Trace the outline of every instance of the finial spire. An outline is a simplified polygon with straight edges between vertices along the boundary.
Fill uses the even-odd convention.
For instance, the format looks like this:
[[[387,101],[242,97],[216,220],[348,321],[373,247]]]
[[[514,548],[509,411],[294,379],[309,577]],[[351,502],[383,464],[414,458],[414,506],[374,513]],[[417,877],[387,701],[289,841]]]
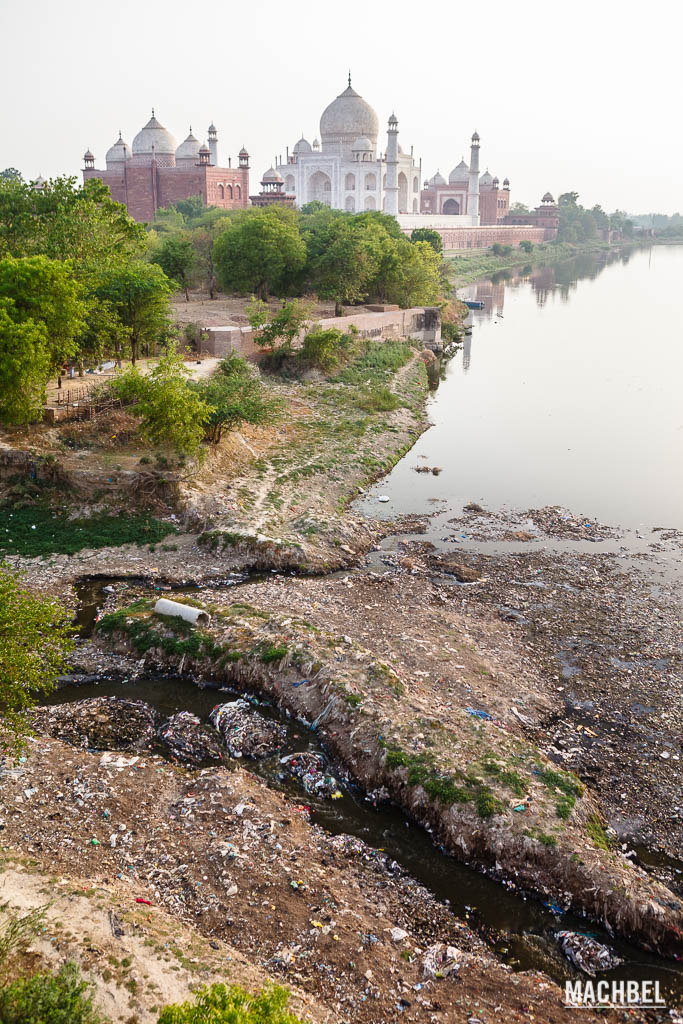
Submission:
[[[153,106],[152,108],[152,116],[154,119],[155,115],[155,110]]]
[[[348,86],[351,87],[351,72],[349,68],[348,77]]]

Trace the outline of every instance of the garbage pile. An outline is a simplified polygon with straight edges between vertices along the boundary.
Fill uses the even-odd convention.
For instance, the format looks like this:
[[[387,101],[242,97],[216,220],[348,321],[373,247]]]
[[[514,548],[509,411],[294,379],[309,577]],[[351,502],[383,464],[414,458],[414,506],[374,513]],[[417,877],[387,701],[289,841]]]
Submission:
[[[157,719],[157,712],[143,701],[111,697],[97,697],[60,705],[35,709],[32,718],[32,724],[36,732],[64,740],[74,746],[94,750],[140,750],[149,747],[155,738]]]
[[[173,715],[160,726],[157,732],[158,739],[169,747],[173,755],[180,760],[191,764],[198,765],[222,760],[223,755],[221,746],[218,740],[200,720],[196,715],[186,711],[182,711]]]
[[[428,978],[435,978],[446,977],[450,974],[456,973],[464,962],[471,956],[454,946],[449,946],[442,942],[437,942],[427,949],[422,960],[423,975]]]
[[[338,781],[331,775],[326,772],[326,759],[320,754],[307,751],[288,755],[279,760],[287,773],[299,780],[308,794],[327,799],[337,799],[342,796]]]
[[[599,972],[611,969],[622,963],[623,959],[617,956],[613,950],[587,935],[570,931],[561,931],[556,933],[556,937],[560,942],[563,953],[578,969],[593,977]]]
[[[254,711],[247,700],[240,699],[234,702],[218,705],[211,712],[209,717],[211,722],[221,735],[231,756],[237,758],[245,756],[256,759],[266,757],[276,752],[281,746],[286,736],[286,731],[282,726],[270,721]]]

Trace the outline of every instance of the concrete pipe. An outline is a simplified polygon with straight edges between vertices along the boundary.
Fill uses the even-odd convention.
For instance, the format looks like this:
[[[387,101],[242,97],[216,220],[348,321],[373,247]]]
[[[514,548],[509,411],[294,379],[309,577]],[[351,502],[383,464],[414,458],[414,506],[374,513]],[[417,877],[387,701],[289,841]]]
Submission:
[[[154,608],[154,613],[156,614],[175,617],[179,617],[186,621],[196,625],[208,625],[211,620],[211,616],[204,610],[184,604],[166,599],[159,599]]]

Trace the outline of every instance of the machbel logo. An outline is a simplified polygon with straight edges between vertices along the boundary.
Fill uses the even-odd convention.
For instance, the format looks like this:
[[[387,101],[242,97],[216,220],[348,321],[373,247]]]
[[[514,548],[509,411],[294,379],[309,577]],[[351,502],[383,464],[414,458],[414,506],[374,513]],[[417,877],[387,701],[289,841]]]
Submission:
[[[610,981],[602,980],[598,982],[580,980],[575,982],[565,981],[565,1006],[573,1008],[585,1008],[599,1006],[608,1006],[621,1007],[628,1006],[651,1007],[663,1007],[667,1004],[661,996],[659,981],[616,980]]]

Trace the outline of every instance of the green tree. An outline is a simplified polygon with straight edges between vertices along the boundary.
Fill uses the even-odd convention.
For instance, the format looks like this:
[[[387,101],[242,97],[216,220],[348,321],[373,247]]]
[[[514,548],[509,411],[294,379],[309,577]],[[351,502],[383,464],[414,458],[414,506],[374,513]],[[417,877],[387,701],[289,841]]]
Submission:
[[[519,248],[523,250],[523,251],[527,253],[531,253],[534,247],[532,242],[529,240],[522,240],[519,244]]]
[[[168,278],[178,283],[184,292],[187,301],[189,302],[189,276],[195,264],[196,256],[192,240],[187,235],[175,234],[164,238],[153,255],[153,262],[160,266]]]
[[[210,412],[207,404],[188,379],[189,373],[179,355],[173,351],[163,355],[149,375],[143,375],[135,367],[122,374],[112,382],[112,389],[126,403],[133,404],[141,420],[140,435],[153,446],[173,449],[178,455],[200,456],[205,426],[209,420]]]
[[[295,215],[290,211],[279,211],[271,208],[249,211],[247,215],[232,222],[215,240],[213,257],[219,282],[225,290],[243,293],[255,293],[259,299],[265,299],[271,294],[286,296],[306,262],[306,247],[300,235]]]
[[[65,360],[71,358],[76,350],[75,336],[84,328],[85,306],[81,298],[82,290],[74,279],[69,266],[41,255],[17,259],[10,257],[0,260],[0,415],[7,423],[20,424],[39,418],[45,399],[45,388],[51,376]]]
[[[176,208],[184,217],[187,222],[195,220],[203,215],[207,208],[201,195],[196,195],[183,199],[177,200],[175,204]]]
[[[134,260],[124,264],[117,264],[104,274],[97,290],[98,297],[108,303],[126,330],[130,346],[131,360],[134,365],[143,346],[151,351],[157,343],[167,339],[171,325],[171,314],[169,298],[172,288],[168,279],[159,266],[138,260]]]
[[[56,679],[64,671],[69,654],[73,648],[71,616],[67,609],[51,598],[32,594],[21,585],[19,577],[6,566],[0,565],[0,715],[0,749],[17,752],[23,747],[28,730],[25,712],[35,705],[37,696],[48,693],[53,687]]]
[[[205,382],[194,382],[192,386],[208,407],[208,417],[205,427],[205,437],[213,444],[218,444],[224,432],[238,429],[243,422],[257,425],[273,421],[281,406],[279,400],[271,398],[251,367],[240,357],[233,355],[222,360],[215,374]]]
[[[438,231],[426,228],[419,228],[413,230],[411,234],[411,242],[422,241],[429,243],[439,255],[443,252],[443,240]]]
[[[372,280],[376,277],[379,261],[376,247],[372,243],[372,228],[369,232],[364,225],[355,224],[346,218],[337,218],[329,223],[326,229],[315,233],[309,237],[309,273],[312,286],[321,299],[335,300],[335,315],[343,316],[343,305],[359,303],[366,298]]]
[[[386,281],[386,301],[397,303],[403,308],[414,306],[437,304],[440,298],[441,284],[441,258],[427,242],[419,242],[411,243],[406,237],[394,241],[397,251],[397,259]]]
[[[9,167],[0,172],[0,179],[9,180],[7,181],[17,180],[21,180],[22,176],[20,172],[15,168]]]
[[[192,242],[195,253],[195,264],[198,274],[205,283],[210,299],[214,299],[217,286],[213,257],[213,248],[216,235],[216,226],[208,225],[195,228],[192,233]]]
[[[252,298],[246,310],[246,314],[254,333],[254,343],[263,348],[278,349],[283,355],[291,352],[293,343],[310,322],[311,314],[311,306],[299,301],[285,302],[275,313],[271,314],[267,304],[260,300]]]

